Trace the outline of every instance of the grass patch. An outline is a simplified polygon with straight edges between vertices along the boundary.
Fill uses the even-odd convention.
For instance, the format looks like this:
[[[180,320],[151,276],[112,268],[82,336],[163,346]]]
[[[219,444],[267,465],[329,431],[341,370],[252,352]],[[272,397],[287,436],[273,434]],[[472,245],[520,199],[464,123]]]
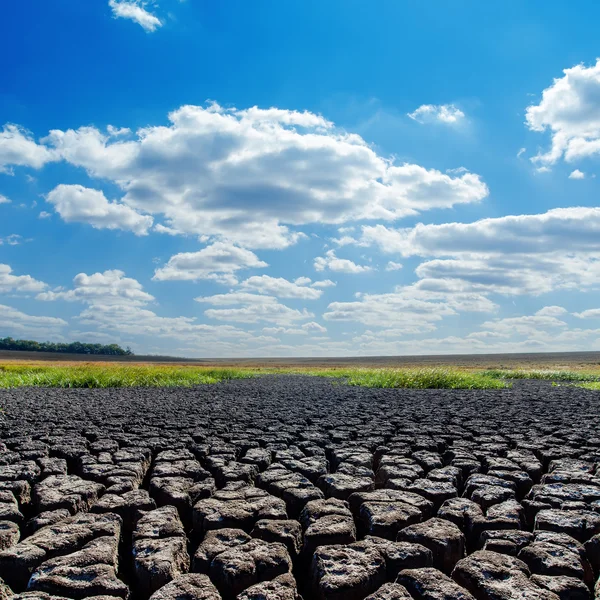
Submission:
[[[264,374],[298,374],[334,378],[347,385],[382,388],[438,389],[497,389],[507,387],[506,383],[499,378],[475,372],[444,368],[395,369],[391,368],[302,368],[298,369],[238,368],[153,364],[94,363],[36,363],[16,364],[0,364],[0,388],[31,387],[76,388],[168,387],[188,387],[200,384],[210,384],[229,380],[255,377]]]
[[[600,390],[600,381],[594,381],[590,382],[579,383],[574,387],[579,387],[585,389],[592,390],[596,390],[596,391]]]
[[[314,370],[310,369],[299,371],[303,374],[327,377],[333,377],[343,379],[348,385],[378,388],[438,389],[500,389],[508,386],[500,380],[478,373],[461,371],[456,369],[434,368],[412,369],[396,369],[392,368],[372,369],[332,369]]]
[[[254,377],[254,372],[246,369],[218,368],[154,365],[84,364],[73,365],[0,365],[0,388],[31,387],[75,388],[162,387],[188,387],[200,384],[210,384],[228,380]]]
[[[565,382],[600,382],[600,374],[581,371],[559,370],[529,370],[497,369],[483,371],[481,375],[495,379],[529,379]]]

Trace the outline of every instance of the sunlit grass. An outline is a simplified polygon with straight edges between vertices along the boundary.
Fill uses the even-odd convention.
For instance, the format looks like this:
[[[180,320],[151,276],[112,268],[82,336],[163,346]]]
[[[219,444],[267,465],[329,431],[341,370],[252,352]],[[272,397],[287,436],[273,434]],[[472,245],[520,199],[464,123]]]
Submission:
[[[600,381],[590,381],[592,382],[588,382],[580,383],[576,384],[576,387],[578,387],[590,390],[596,390],[596,391],[600,390]]]
[[[0,363],[0,388],[29,387],[78,388],[164,387],[188,387],[200,384],[209,384],[228,380],[248,378],[268,374],[299,374],[334,378],[347,385],[380,388],[443,389],[495,389],[507,387],[502,380],[479,373],[446,368],[397,369],[393,368],[321,368],[317,367],[297,368],[238,368],[148,364],[94,363]]]
[[[480,372],[483,375],[495,379],[528,379],[545,380],[557,382],[600,382],[600,373],[592,373],[583,371],[563,370],[532,370],[506,369],[492,369]]]
[[[158,365],[84,364],[71,365],[16,365],[8,364],[0,365],[0,388],[30,387],[77,388],[161,387],[187,387],[200,384],[210,384],[228,380],[253,377],[254,373],[247,369],[194,367]]]
[[[318,376],[339,378],[349,385],[377,388],[443,389],[498,389],[508,387],[505,383],[497,379],[474,372],[468,372],[456,369],[437,368],[404,369],[384,368],[342,369],[303,369],[299,371],[304,374]]]

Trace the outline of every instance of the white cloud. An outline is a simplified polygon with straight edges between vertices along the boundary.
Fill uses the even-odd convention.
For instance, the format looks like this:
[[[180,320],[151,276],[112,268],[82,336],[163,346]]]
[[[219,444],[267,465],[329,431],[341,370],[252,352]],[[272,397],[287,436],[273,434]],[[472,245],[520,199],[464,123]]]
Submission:
[[[282,325],[289,325],[296,321],[313,317],[315,315],[305,310],[301,311],[290,308],[278,302],[276,298],[269,296],[239,292],[234,292],[227,294],[221,294],[208,297],[195,297],[196,302],[207,303],[218,306],[239,305],[235,308],[217,309],[208,309],[204,313],[207,317],[218,320],[245,323],[257,323],[261,321]]]
[[[123,18],[131,20],[139,24],[142,28],[148,32],[153,32],[159,27],[163,25],[160,19],[145,9],[145,5],[149,4],[140,0],[109,0],[109,5],[115,18]]]
[[[543,165],[554,164],[563,157],[568,163],[596,154],[600,151],[600,105],[598,98],[600,91],[600,58],[595,65],[588,67],[582,64],[563,70],[564,77],[554,79],[553,83],[543,91],[540,104],[528,106],[526,113],[526,123],[529,129],[538,132],[551,131],[551,148],[545,153],[541,153],[530,160]]]
[[[174,340],[181,344],[187,344],[197,352],[213,357],[219,355],[237,355],[244,352],[247,347],[240,344],[252,342],[253,336],[249,333],[228,325],[217,326],[198,323],[194,317],[161,317],[152,311],[134,304],[101,304],[92,306],[84,310],[77,318],[81,324],[98,328],[101,332],[110,331],[129,336],[143,336],[154,341],[159,340]],[[148,348],[145,343],[140,349]]]
[[[55,152],[43,145],[38,145],[28,131],[14,124],[5,124],[0,135],[0,173],[5,172],[10,172],[11,166],[26,166],[38,169],[47,163],[60,158]]]
[[[294,280],[294,283],[298,285],[306,285],[310,284],[312,280],[308,277],[302,276],[303,277],[299,277]]]
[[[36,280],[29,275],[13,275],[11,267],[6,264],[0,264],[0,292],[5,293],[13,291],[20,292],[39,292],[44,290],[48,285],[40,281]]]
[[[355,238],[348,236],[345,235],[340,238],[331,238],[330,241],[335,244],[339,247],[355,244],[356,242]]]
[[[309,300],[316,300],[322,295],[322,291],[311,287],[307,287],[306,282],[302,285],[298,284],[298,280],[291,282],[283,278],[276,278],[266,275],[256,276],[251,277],[240,284],[240,288],[256,291],[260,293],[269,294],[282,298],[295,298]],[[302,278],[303,280],[308,279],[308,284],[311,280],[307,278]]]
[[[354,274],[362,273],[372,271],[372,267],[368,266],[358,265],[352,261],[347,259],[341,259],[336,256],[334,250],[329,250],[324,257],[316,257],[314,261],[314,268],[318,271],[330,270],[330,271]]]
[[[24,241],[22,236],[18,234],[11,234],[5,237],[0,237],[0,245],[6,245],[15,246],[20,244]],[[31,240],[24,240],[29,242]]]
[[[541,214],[509,216],[483,219],[472,223],[460,223],[454,222],[437,225],[417,224],[414,228],[398,229],[394,230],[381,225],[363,227],[362,243],[379,245],[384,252],[398,253],[404,256],[459,256],[465,253],[486,254],[490,253],[517,254],[589,251],[600,251],[600,207],[572,207],[553,209]]]
[[[0,320],[3,332],[21,335],[41,336],[45,339],[58,335],[62,329],[68,325],[63,319],[52,317],[30,315],[12,307],[4,305],[0,305]],[[0,278],[0,286],[2,285]]]
[[[544,307],[536,312],[535,315],[537,316],[558,317],[564,315],[568,312],[564,307],[554,305],[552,306],[548,306]]]
[[[88,223],[98,229],[117,229],[131,231],[137,235],[146,235],[153,222],[153,217],[146,215],[142,215],[126,205],[116,202],[109,202],[102,191],[87,188],[80,185],[68,185],[60,184],[47,195],[47,201],[52,204],[59,215],[67,222],[79,222]]]
[[[245,305],[258,304],[277,304],[277,299],[271,296],[253,293],[243,292],[230,292],[223,294],[217,294],[210,296],[200,296],[195,298],[195,301],[203,303],[207,303],[212,305],[221,306],[237,305],[241,304]]]
[[[338,284],[328,279],[325,280],[317,281],[311,284],[312,287],[319,288],[335,287]]]
[[[39,219],[47,219],[51,217],[52,216],[51,213],[49,213],[45,211],[41,211],[38,216]]]
[[[440,257],[421,263],[415,271],[420,278],[458,280],[468,285],[472,291],[508,294],[540,294],[556,289],[587,289],[600,285],[600,208],[574,207],[562,209],[554,209],[542,214],[510,216],[485,219],[471,223],[448,223],[440,225],[418,225],[412,228],[391,229],[381,225],[364,227],[360,245],[378,245],[383,252],[405,256]]]
[[[520,148],[516,156],[518,157],[516,158],[521,158],[522,155],[526,152],[526,148],[525,147],[521,147],[523,148]]]
[[[386,266],[385,270],[388,271],[394,271],[399,270],[403,268],[403,264],[392,261],[389,261]]]
[[[106,272],[89,275],[83,273],[77,274],[73,280],[74,285],[72,290],[59,290],[44,292],[37,295],[37,300],[48,301],[62,300],[83,302],[89,304],[99,304],[106,305],[115,304],[142,305],[154,300],[153,296],[143,291],[142,285],[136,279],[125,277],[125,272],[118,270],[107,270]]]
[[[550,316],[537,315],[535,316],[524,316],[507,318],[484,322],[481,326],[481,330],[488,330],[504,336],[507,338],[512,338],[516,335],[525,336],[534,336],[541,330],[545,329],[566,328],[567,324],[556,317]]]
[[[570,173],[569,178],[570,179],[584,179],[586,174],[578,169],[576,169]]]
[[[307,332],[318,333],[322,334],[327,332],[327,329],[323,326],[313,321],[314,322],[309,322],[303,325],[302,324],[302,329]]]
[[[210,279],[229,284],[234,284],[238,281],[234,275],[237,270],[268,267],[267,263],[261,260],[251,251],[226,242],[216,242],[199,251],[191,253],[180,253],[171,257],[166,265],[156,270],[153,279],[160,281],[187,280],[192,281],[204,279]]]
[[[419,107],[413,112],[407,114],[410,118],[422,124],[431,123],[438,123],[455,125],[463,121],[465,117],[465,113],[452,104],[437,105],[425,104]]]
[[[574,316],[581,319],[596,318],[600,318],[600,309],[589,309],[584,311],[576,313],[573,313]]]
[[[1,194],[0,195],[0,204],[6,204],[11,202],[11,200],[5,196]]]
[[[323,317],[331,321],[354,321],[369,326],[395,329],[408,328],[414,333],[435,329],[435,324],[445,317],[456,315],[460,312],[493,312],[497,306],[482,294],[450,290],[438,290],[425,286],[421,287],[421,281],[414,285],[397,287],[394,292],[383,294],[359,294],[357,300],[352,302],[332,302]]]
[[[90,176],[111,182],[124,192],[118,203],[143,214],[162,215],[165,221],[156,228],[171,233],[217,236],[250,248],[283,248],[295,243],[303,236],[296,228],[310,223],[341,224],[358,219],[394,220],[404,216],[435,208],[448,208],[458,204],[478,202],[488,195],[488,189],[479,176],[471,173],[450,174],[412,164],[398,164],[380,155],[360,136],[336,129],[331,122],[313,113],[274,109],[229,110],[214,104],[206,107],[183,106],[169,115],[170,126],[147,126],[129,138],[118,138],[93,127],[65,131],[53,130],[43,141],[42,150],[86,170]]]

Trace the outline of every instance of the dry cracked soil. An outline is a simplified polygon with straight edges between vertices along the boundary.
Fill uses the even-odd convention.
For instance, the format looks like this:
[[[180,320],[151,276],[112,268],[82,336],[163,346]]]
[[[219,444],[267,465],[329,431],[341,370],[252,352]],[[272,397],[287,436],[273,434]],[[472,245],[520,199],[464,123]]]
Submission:
[[[26,599],[237,600],[428,600],[581,599],[600,598],[600,471],[599,393],[565,386],[554,387],[544,382],[518,382],[512,389],[488,391],[379,390],[351,387],[325,379],[297,376],[272,376],[186,389],[59,390],[21,389],[0,391],[0,578],[0,598]]]

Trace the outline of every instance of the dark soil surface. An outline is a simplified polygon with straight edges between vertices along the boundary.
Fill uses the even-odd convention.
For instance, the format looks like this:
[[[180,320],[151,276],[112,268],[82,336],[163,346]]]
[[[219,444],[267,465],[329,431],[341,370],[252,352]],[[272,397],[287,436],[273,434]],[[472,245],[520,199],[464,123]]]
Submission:
[[[473,599],[592,599],[600,568],[600,393],[541,382],[517,382],[512,389],[488,391],[379,390],[351,387],[327,379],[296,376],[272,376],[186,389],[54,390],[35,389],[0,390],[0,578],[0,598],[91,598],[252,600]]]

